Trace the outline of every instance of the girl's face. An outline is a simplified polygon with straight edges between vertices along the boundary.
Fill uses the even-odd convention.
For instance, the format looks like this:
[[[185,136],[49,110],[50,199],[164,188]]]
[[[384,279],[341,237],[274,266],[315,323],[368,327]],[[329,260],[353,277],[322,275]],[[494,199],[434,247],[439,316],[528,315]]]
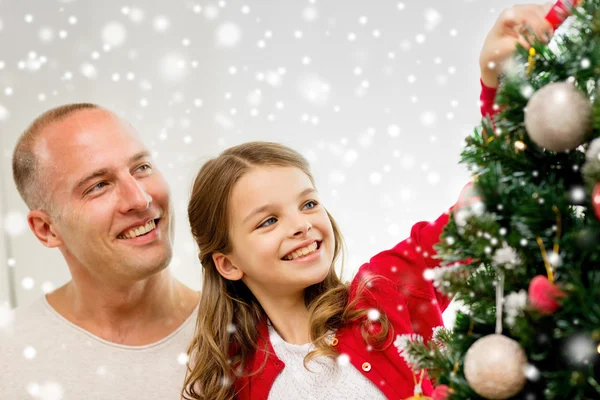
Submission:
[[[234,186],[230,203],[230,211],[229,232],[233,250],[227,258],[238,274],[233,279],[241,279],[257,298],[296,295],[303,293],[304,289],[325,279],[332,265],[335,241],[331,222],[324,207],[320,204],[319,197],[308,176],[296,167],[254,167],[243,176]]]

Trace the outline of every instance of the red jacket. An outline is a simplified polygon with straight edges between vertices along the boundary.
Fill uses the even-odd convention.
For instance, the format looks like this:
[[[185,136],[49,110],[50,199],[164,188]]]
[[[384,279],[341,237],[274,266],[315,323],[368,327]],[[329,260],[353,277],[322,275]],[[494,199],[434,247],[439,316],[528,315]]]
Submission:
[[[362,309],[378,309],[387,316],[393,329],[390,333],[391,344],[397,335],[415,333],[422,335],[427,340],[431,338],[433,328],[443,324],[442,313],[449,303],[449,299],[437,292],[429,281],[423,279],[423,270],[439,265],[439,261],[433,258],[434,251],[432,246],[439,241],[439,237],[448,220],[448,214],[443,214],[434,223],[420,222],[414,225],[409,239],[402,241],[392,249],[379,253],[361,267],[351,286],[351,301],[356,295],[357,285],[363,277],[370,275],[382,276],[390,280],[379,281],[362,294],[361,299],[357,306]],[[340,328],[336,333],[337,342],[336,349],[341,354],[347,354],[353,366],[376,385],[388,399],[403,399],[413,395],[414,386],[412,373],[394,345],[389,346],[383,350],[369,350],[361,334],[360,321],[355,321]],[[247,362],[248,371],[258,371],[267,357],[266,364],[261,372],[249,377],[238,378],[235,383],[238,400],[266,400],[275,379],[285,366],[275,353],[269,339],[268,329],[265,321],[259,327],[258,351]],[[425,379],[423,383],[423,393],[429,395],[432,391],[431,383]],[[268,351],[263,351],[266,343]]]
[[[497,89],[487,87],[480,79],[481,88],[480,101],[480,105],[481,115],[484,117],[488,116],[492,116],[497,113],[497,110],[494,110],[494,101],[497,93]]]

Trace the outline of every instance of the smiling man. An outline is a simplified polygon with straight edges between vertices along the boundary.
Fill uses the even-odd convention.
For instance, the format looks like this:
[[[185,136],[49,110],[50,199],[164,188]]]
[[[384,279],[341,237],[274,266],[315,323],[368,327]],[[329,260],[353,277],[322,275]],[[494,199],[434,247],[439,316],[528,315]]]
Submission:
[[[31,230],[44,246],[60,250],[71,273],[71,281],[24,309],[17,310],[13,325],[8,332],[0,333],[0,398],[104,399],[112,398],[179,399],[186,368],[180,361],[193,334],[198,294],[175,279],[167,268],[172,255],[173,225],[169,188],[147,150],[130,125],[109,111],[92,104],[72,104],[55,108],[39,116],[18,140],[13,156],[13,175],[20,194],[29,208],[28,221]]]

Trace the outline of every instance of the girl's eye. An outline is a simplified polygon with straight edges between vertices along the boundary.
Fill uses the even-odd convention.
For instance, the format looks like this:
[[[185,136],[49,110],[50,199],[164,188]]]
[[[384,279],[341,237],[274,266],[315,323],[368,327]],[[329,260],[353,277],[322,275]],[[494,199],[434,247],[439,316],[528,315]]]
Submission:
[[[308,210],[313,209],[319,204],[316,201],[312,200],[311,200],[304,204],[303,209],[307,209]]]
[[[265,221],[260,225],[259,224],[259,228],[266,227],[271,225],[277,222],[277,219],[275,217],[271,217]]]

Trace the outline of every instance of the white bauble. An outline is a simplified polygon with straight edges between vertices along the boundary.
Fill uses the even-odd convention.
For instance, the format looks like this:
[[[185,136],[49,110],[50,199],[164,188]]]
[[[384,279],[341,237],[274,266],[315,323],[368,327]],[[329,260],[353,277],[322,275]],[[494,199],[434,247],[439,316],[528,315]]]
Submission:
[[[526,382],[525,370],[527,363],[527,358],[519,343],[505,336],[498,334],[493,334],[478,339],[469,349],[466,354],[464,364],[464,374],[471,388],[479,395],[488,399],[499,400],[506,399],[514,396],[522,390]]]
[[[552,151],[559,152],[573,149],[582,144],[591,128],[592,105],[588,97],[573,85],[565,82],[555,82],[547,85],[535,92],[530,99],[525,110],[525,127],[532,141],[542,147]]]

